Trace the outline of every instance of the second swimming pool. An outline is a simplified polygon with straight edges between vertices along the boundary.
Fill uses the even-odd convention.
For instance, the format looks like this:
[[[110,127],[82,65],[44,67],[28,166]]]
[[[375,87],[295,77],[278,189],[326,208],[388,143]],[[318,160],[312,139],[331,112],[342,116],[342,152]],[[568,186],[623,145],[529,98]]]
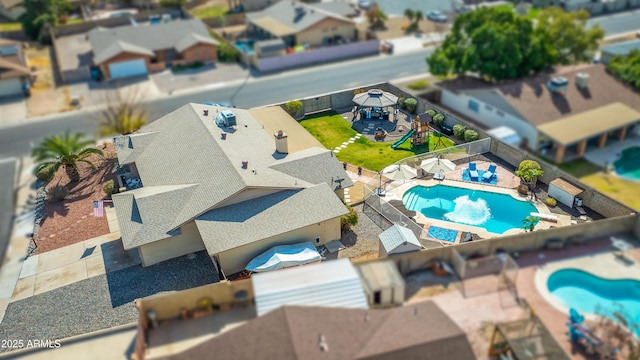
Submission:
[[[532,213],[538,210],[531,203],[515,199],[509,195],[442,185],[436,185],[431,187],[415,186],[403,194],[403,204],[408,210],[418,211],[429,218],[470,225],[481,227],[492,233],[502,234],[508,230],[522,227],[524,219]]]

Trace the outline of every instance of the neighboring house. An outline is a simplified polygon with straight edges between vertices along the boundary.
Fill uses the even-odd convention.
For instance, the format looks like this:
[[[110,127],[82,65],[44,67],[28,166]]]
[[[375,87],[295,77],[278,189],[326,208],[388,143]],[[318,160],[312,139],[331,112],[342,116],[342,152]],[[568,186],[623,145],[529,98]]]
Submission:
[[[320,2],[316,0],[307,0],[302,2],[315,4],[313,6],[328,10],[340,15],[349,17],[357,15],[356,9],[352,6],[348,0],[335,0],[327,2]],[[251,11],[263,10],[265,8],[281,1],[288,1],[286,0],[237,0],[232,2],[232,7],[240,5],[244,11],[250,12]]]
[[[604,1],[588,0],[532,0],[532,5],[539,8],[542,7],[555,6],[560,7],[567,11],[576,11],[583,9],[594,15],[603,13],[619,11],[632,8],[640,7],[640,0],[608,0]]]
[[[632,50],[636,49],[640,50],[640,39],[636,39],[638,40],[633,40],[616,43],[604,46],[600,48],[601,53],[600,60],[603,64],[608,64],[612,58],[618,55],[625,56],[629,54]]]
[[[118,180],[134,189],[112,196],[121,231],[124,249],[137,249],[144,267],[169,259],[206,249],[216,266],[226,274],[240,273],[251,259],[274,246],[309,241],[319,246],[341,237],[340,217],[348,212],[340,198],[344,188],[354,185],[332,152],[323,148],[313,147],[289,153],[288,138],[285,133],[268,134],[248,110],[237,109],[221,111],[219,107],[196,104],[188,104],[157,120],[133,134],[115,138],[118,160],[123,169]]]
[[[628,132],[640,130],[640,94],[607,72],[604,65],[586,65],[582,66],[567,67],[541,73],[521,80],[507,81],[498,84],[488,83],[474,77],[462,77],[441,83],[441,103],[450,109],[469,118],[486,128],[494,128],[505,126],[516,130],[523,139],[524,145],[558,163],[582,157],[588,148],[601,148],[612,142],[625,139]]]
[[[475,355],[464,331],[431,300],[393,309],[381,310],[286,306],[259,317],[209,339],[183,352],[167,356],[161,359],[199,359],[212,354],[221,359],[350,359],[418,359],[429,360],[452,359],[476,359]]]
[[[146,74],[155,71],[159,71],[174,65],[186,65],[198,62],[207,63],[217,59],[217,52],[218,42],[211,37],[204,23],[198,19],[189,19],[156,24],[134,25],[111,28],[95,28],[87,33],[93,55],[93,63],[100,68],[104,77],[108,79],[113,79]]]
[[[385,257],[390,255],[422,250],[422,246],[421,244],[413,232],[409,229],[398,224],[395,224],[383,232],[379,236],[379,257]]]
[[[11,21],[16,21],[25,11],[23,7],[21,6],[22,0],[0,0],[0,19],[3,17]]]
[[[328,45],[351,41],[355,41],[358,37],[355,22],[343,16],[346,8],[350,8],[347,3],[339,2],[335,4],[327,5],[314,4],[312,5],[299,2],[286,0],[277,3],[260,12],[247,13],[247,31],[250,37],[261,39],[281,39],[287,47],[294,47],[300,45],[317,46]],[[339,13],[332,12],[339,11]]]
[[[0,98],[22,95],[27,92],[30,85],[30,78],[31,74],[26,62],[25,56],[22,48],[21,43],[0,38]]]

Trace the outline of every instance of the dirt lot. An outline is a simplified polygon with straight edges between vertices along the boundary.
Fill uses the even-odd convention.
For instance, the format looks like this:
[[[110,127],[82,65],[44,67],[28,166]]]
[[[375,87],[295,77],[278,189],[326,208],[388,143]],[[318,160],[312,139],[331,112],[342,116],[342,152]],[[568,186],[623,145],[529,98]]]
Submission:
[[[408,32],[405,30],[410,23],[406,17],[391,17],[385,21],[385,28],[373,30],[374,36],[381,40],[385,40],[413,35],[417,33],[422,34],[430,33],[435,31],[444,32],[449,24],[442,23],[435,23],[426,19],[419,22],[419,30],[416,32]],[[369,27],[369,22],[364,22],[358,25],[358,31],[366,33]]]
[[[27,100],[27,117],[32,117],[71,110],[69,103],[69,95],[66,86],[56,88],[51,59],[52,53],[49,46],[31,46],[26,51],[27,64],[33,71],[34,78],[31,89],[31,95]]]
[[[104,182],[111,179],[115,180],[116,153],[113,144],[107,144],[106,149],[102,149],[106,157],[100,158],[97,154],[87,158],[99,167],[95,171],[88,165],[83,163],[79,164],[81,180],[77,183],[70,183],[69,178],[62,167],[45,188],[49,189],[56,185],[68,186],[69,194],[66,199],[60,202],[45,201],[44,212],[44,219],[40,228],[37,252],[41,253],[109,233],[109,230],[106,217],[93,217],[93,201],[103,199],[105,195],[102,190]]]

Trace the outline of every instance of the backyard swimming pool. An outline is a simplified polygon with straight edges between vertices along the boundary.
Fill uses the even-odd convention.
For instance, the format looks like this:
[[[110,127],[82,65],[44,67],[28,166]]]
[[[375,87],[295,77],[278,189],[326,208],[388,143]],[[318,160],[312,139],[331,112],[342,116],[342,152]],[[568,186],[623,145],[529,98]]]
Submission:
[[[548,290],[568,307],[581,311],[598,314],[598,310],[606,312],[622,309],[622,315],[633,324],[640,324],[640,281],[628,279],[611,280],[600,278],[584,271],[573,269],[564,269],[555,272],[548,277],[547,284]],[[635,329],[635,333],[640,336],[640,329]]]
[[[538,211],[533,205],[528,202],[517,200],[508,195],[488,192],[479,190],[473,190],[443,185],[438,185],[429,187],[415,186],[403,194],[403,204],[408,210],[418,211],[427,217],[451,222],[483,227],[489,232],[501,234],[511,229],[522,227],[524,219],[532,212]]]
[[[249,54],[253,54],[254,52],[254,41],[250,40],[239,40],[234,43],[234,44],[237,49],[243,53]]]
[[[623,150],[619,159],[614,162],[615,170],[620,176],[633,180],[640,181],[640,161],[637,160],[640,158],[640,147],[632,147]]]

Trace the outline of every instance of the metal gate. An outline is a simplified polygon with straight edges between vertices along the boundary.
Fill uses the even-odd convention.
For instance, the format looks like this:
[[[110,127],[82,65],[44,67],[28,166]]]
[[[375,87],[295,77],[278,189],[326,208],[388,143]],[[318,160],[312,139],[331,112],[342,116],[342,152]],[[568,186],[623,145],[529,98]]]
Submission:
[[[320,97],[309,98],[302,100],[304,108],[304,113],[307,114],[324,111],[331,110],[331,95],[318,96]]]

